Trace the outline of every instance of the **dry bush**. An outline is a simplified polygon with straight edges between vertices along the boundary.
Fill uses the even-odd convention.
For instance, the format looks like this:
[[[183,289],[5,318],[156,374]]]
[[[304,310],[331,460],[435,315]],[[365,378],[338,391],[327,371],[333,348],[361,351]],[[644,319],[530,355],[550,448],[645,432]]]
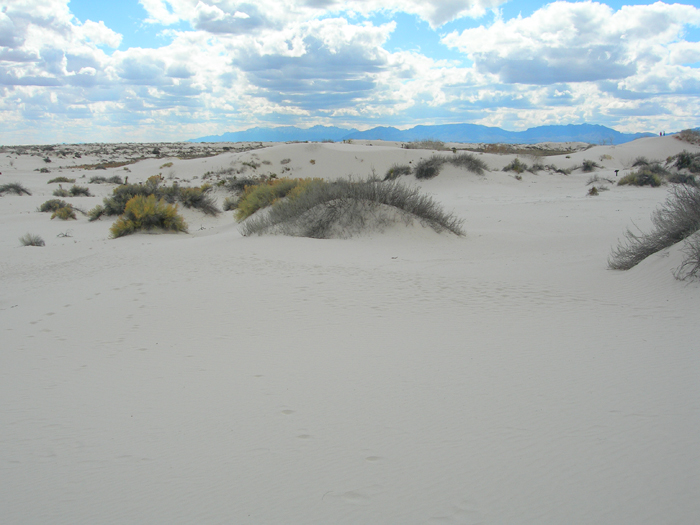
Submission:
[[[19,183],[9,183],[0,185],[0,196],[6,193],[12,193],[17,195],[21,195],[25,194],[27,195],[31,195],[31,192]]]
[[[348,236],[361,231],[365,228],[385,225],[396,220],[395,214],[408,223],[415,219],[439,232],[449,231],[457,235],[463,235],[462,220],[445,212],[428,196],[420,193],[420,189],[404,186],[398,181],[381,182],[374,180],[357,182],[348,180],[340,180],[329,183],[317,180],[300,187],[287,199],[276,202],[266,214],[249,219],[241,228],[244,235],[271,233],[318,238],[327,238],[333,236]]]
[[[674,137],[679,140],[693,144],[700,145],[700,130],[696,129],[686,129],[675,135]]]
[[[445,143],[441,141],[437,140],[427,139],[421,140],[415,140],[408,143],[404,144],[404,149],[413,149],[436,150],[445,150]]]
[[[696,280],[700,279],[700,234],[696,233],[686,239],[682,250],[685,256],[685,257],[681,265],[674,274],[675,277],[680,280],[684,280],[689,279]]]
[[[65,207],[61,207],[55,210],[51,215],[51,219],[58,218],[62,220],[73,220],[77,219],[75,211],[70,205]]]
[[[664,181],[662,177],[647,168],[642,168],[639,170],[629,174],[621,178],[618,182],[618,186],[629,185],[659,187]]]
[[[177,212],[177,206],[169,204],[163,199],[157,200],[154,194],[147,196],[138,195],[128,201],[124,212],[110,228],[111,237],[115,238],[127,235],[142,230],[162,229],[168,231],[187,232],[187,225],[182,217]]]
[[[75,183],[75,179],[73,179],[62,176],[54,178],[48,181],[47,184],[58,183]]]
[[[503,168],[502,171],[506,172],[511,171],[520,174],[529,169],[526,163],[522,162],[516,157],[514,160]]]
[[[668,197],[663,205],[652,214],[653,230],[649,233],[635,233],[628,229],[625,234],[625,240],[619,242],[609,258],[609,268],[614,269],[620,269],[625,270],[633,267],[649,256],[659,251],[667,248],[700,230],[700,188],[687,185],[675,185],[670,188]]]
[[[393,164],[387,171],[385,175],[384,180],[393,180],[399,177],[399,176],[408,175],[411,173],[411,167],[407,165]]]
[[[23,246],[36,246],[40,247],[45,246],[44,240],[38,235],[28,233],[18,239]]]

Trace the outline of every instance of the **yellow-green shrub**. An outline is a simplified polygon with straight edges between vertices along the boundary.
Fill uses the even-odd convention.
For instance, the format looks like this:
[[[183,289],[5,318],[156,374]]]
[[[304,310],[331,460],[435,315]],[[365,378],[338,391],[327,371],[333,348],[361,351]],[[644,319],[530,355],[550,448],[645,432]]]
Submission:
[[[77,219],[74,209],[70,206],[65,206],[57,209],[52,213],[51,219],[58,218],[62,220]]]
[[[235,213],[235,217],[238,221],[242,221],[260,209],[264,208],[271,205],[277,200],[284,197],[300,184],[301,179],[295,179],[281,178],[251,186],[246,186],[242,196],[238,202],[238,207]]]
[[[130,234],[140,230],[150,230],[156,228],[172,231],[187,232],[187,225],[182,217],[177,212],[177,205],[170,205],[162,199],[158,200],[154,195],[144,196],[138,195],[129,200],[126,205],[124,214],[117,219],[110,229],[111,235],[115,238]]]

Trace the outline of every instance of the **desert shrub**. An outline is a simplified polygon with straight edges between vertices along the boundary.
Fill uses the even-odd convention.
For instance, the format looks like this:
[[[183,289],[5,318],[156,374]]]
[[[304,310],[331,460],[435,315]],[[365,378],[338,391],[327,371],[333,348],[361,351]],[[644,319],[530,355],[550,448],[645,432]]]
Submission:
[[[684,259],[681,265],[674,274],[676,278],[680,280],[693,279],[700,279],[700,234],[697,232],[685,240],[682,250],[684,254]]]
[[[240,193],[244,191],[247,186],[253,186],[261,183],[263,181],[259,178],[253,178],[247,177],[239,178],[235,176],[226,180],[225,186],[228,190],[233,192]]]
[[[414,149],[437,150],[445,150],[445,143],[441,141],[437,140],[427,139],[421,140],[415,140],[403,145],[407,149]]]
[[[44,240],[38,235],[28,233],[18,239],[23,246],[45,246]]]
[[[79,186],[77,185],[73,185],[70,189],[69,191],[71,196],[91,196],[90,192],[88,187]]]
[[[448,160],[445,156],[433,155],[427,159],[422,160],[417,163],[415,167],[414,174],[417,179],[430,179],[436,177],[439,173],[443,165]]]
[[[123,180],[120,176],[116,175],[111,177],[98,176],[94,176],[89,179],[89,183],[94,184],[110,183],[111,184],[123,184]]]
[[[447,159],[447,162],[457,167],[459,167],[478,174],[483,174],[484,170],[488,169],[487,164],[483,161],[472,154],[462,153]]]
[[[44,167],[42,167],[42,168],[38,170],[41,173],[50,173],[50,170],[48,168]]]
[[[71,193],[67,190],[61,187],[60,187],[54,191],[53,190],[52,195],[56,197],[70,197]]]
[[[160,166],[160,169],[168,168],[173,166],[173,162],[167,162]]]
[[[71,207],[71,205],[65,201],[57,199],[51,199],[44,202],[39,208],[39,212],[54,212],[61,208],[67,207]]]
[[[408,175],[411,173],[411,167],[407,165],[394,164],[394,165],[390,167],[387,171],[385,175],[384,180],[393,180],[399,177],[399,176]]]
[[[700,230],[700,188],[687,185],[675,185],[670,188],[668,197],[663,205],[652,214],[653,229],[648,235],[641,232],[637,234],[628,229],[625,234],[625,240],[619,242],[617,247],[613,251],[609,260],[609,267],[613,269],[627,269],[631,268],[652,254],[669,247]]]
[[[72,179],[62,176],[51,179],[47,183],[47,184],[56,183],[75,183],[75,178]]]
[[[223,211],[227,211],[234,210],[237,208],[238,204],[238,198],[234,197],[227,197],[224,199],[223,206],[222,204]]]
[[[693,144],[700,144],[700,130],[696,129],[687,129],[682,131],[675,135],[676,139],[687,142]]]
[[[125,208],[124,214],[120,216],[110,228],[111,237],[115,238],[123,236],[142,230],[162,229],[168,231],[187,232],[187,225],[182,217],[177,212],[177,205],[168,204],[163,198],[159,200],[152,194],[147,196],[137,195],[128,201]]]
[[[178,191],[176,195],[176,200],[182,203],[185,207],[198,209],[208,215],[217,216],[220,212],[213,198],[207,194],[212,188],[210,185],[205,184],[200,187],[195,187],[191,188],[185,187],[178,187]]]
[[[599,195],[599,191],[597,187],[596,186],[592,186],[589,190],[587,194],[589,196],[597,196]]]
[[[536,162],[526,170],[532,173],[537,173],[538,171],[542,171],[546,169],[545,165],[539,162]]]
[[[31,195],[31,192],[19,183],[9,183],[0,185],[0,195],[7,193],[12,193],[17,195],[21,195],[25,194],[27,195]]]
[[[675,159],[674,166],[678,169],[686,169],[693,173],[700,173],[700,153],[692,153],[684,151],[671,158]]]
[[[591,172],[600,167],[595,161],[589,160],[584,160],[581,167],[583,172]]]
[[[291,159],[287,158],[280,160],[280,164],[284,165],[290,163],[291,161]]]
[[[55,210],[51,215],[51,219],[58,218],[62,220],[69,220],[73,219],[73,220],[77,219],[75,211],[72,206],[67,206],[65,207],[61,207]]]
[[[240,221],[250,216],[260,209],[269,206],[275,201],[284,197],[300,183],[300,179],[294,179],[282,178],[251,186],[247,186],[239,200],[235,215],[236,219]]]
[[[600,177],[597,175],[593,175],[595,176],[590,177],[587,182],[587,186],[598,182],[606,182],[610,184],[614,182],[613,180],[608,178]]]
[[[633,162],[631,167],[647,166],[651,163],[649,161],[646,157],[642,156],[638,156]]]
[[[88,219],[91,223],[92,222],[101,218],[101,217],[104,213],[104,207],[101,205],[97,205],[88,212]]]
[[[694,176],[686,174],[676,172],[669,175],[666,178],[667,181],[674,184],[680,184],[697,185],[697,182]]]
[[[522,173],[528,169],[528,166],[517,158],[515,158],[512,162],[505,166],[502,170],[503,172],[513,171],[519,174]]]
[[[439,232],[448,231],[463,236],[462,221],[453,215],[445,213],[429,196],[420,193],[418,188],[405,186],[396,180],[387,182],[338,180],[330,183],[317,180],[310,182],[298,189],[288,199],[277,201],[266,214],[249,219],[241,228],[244,235],[263,234],[271,231],[289,235],[317,238],[327,238],[334,235],[343,236],[357,232],[373,224],[387,224],[396,220],[394,213],[407,223],[415,219]]]
[[[647,168],[643,168],[621,178],[618,182],[619,186],[627,185],[659,187],[663,182],[662,177]]]

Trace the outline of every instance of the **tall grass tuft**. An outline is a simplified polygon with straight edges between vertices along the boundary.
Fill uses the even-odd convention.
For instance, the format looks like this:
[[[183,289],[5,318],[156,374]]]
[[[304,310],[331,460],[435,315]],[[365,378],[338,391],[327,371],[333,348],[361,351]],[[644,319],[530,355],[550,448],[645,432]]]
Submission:
[[[628,229],[624,235],[625,240],[619,242],[617,247],[613,250],[608,262],[611,269],[630,269],[652,254],[669,247],[700,230],[700,188],[688,185],[675,185],[670,188],[668,197],[663,205],[652,214],[653,230],[649,233],[636,233]]]
[[[36,246],[41,247],[45,246],[44,240],[38,235],[28,233],[18,239],[23,246]]]

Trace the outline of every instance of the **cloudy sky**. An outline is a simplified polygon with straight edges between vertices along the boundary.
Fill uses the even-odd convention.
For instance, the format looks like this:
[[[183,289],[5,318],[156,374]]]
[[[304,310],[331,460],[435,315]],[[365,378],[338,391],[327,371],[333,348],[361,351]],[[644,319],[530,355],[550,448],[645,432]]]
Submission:
[[[405,128],[417,125],[467,122],[518,130],[543,124],[596,123],[627,131],[671,131],[700,125],[700,9],[690,4],[615,0],[605,2],[485,0],[0,0],[0,144],[118,141],[174,141],[261,126],[295,125],[303,128],[318,124],[365,129],[381,125]]]

